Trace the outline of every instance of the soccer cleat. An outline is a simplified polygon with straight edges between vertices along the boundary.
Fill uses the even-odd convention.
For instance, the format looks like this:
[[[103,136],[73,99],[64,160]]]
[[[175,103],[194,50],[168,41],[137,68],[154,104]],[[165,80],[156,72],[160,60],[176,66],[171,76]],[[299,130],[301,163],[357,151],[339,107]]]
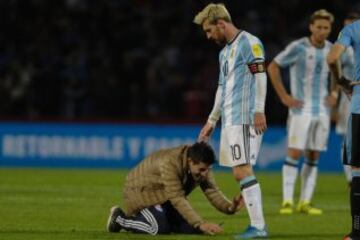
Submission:
[[[125,213],[117,206],[113,206],[110,210],[110,214],[108,218],[107,224],[107,228],[108,232],[118,232],[121,230],[121,226],[116,221],[117,217],[120,216],[125,217]]]
[[[293,205],[292,201],[284,201],[282,204],[282,206],[280,210],[279,211],[280,214],[285,215],[289,215],[293,213]]]
[[[268,233],[266,227],[266,225],[263,229],[259,229],[253,226],[249,225],[242,234],[235,235],[234,238],[235,240],[244,239],[251,239],[266,238],[268,237]]]
[[[296,210],[297,212],[306,214],[311,215],[320,215],[322,214],[322,210],[317,208],[313,207],[309,201],[300,201],[297,206]]]

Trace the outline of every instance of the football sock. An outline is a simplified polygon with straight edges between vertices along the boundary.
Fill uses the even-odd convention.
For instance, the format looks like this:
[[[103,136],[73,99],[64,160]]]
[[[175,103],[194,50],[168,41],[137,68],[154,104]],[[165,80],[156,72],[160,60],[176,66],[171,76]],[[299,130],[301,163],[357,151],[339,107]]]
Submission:
[[[250,218],[250,222],[251,226],[253,226],[259,229],[263,229],[265,227],[265,223],[263,213],[262,202],[262,198],[260,186],[255,177],[256,176],[249,176],[240,181],[240,185],[243,198]]]
[[[345,175],[346,179],[348,182],[349,183],[351,183],[352,177],[352,175],[351,166],[347,165],[343,165]]]
[[[287,156],[283,166],[282,169],[282,174],[283,194],[283,201],[293,201],[293,199],[295,184],[298,173],[298,161],[288,156]]]
[[[311,202],[312,197],[316,184],[317,177],[318,171],[318,167],[317,165],[318,161],[310,161],[306,158],[305,161],[302,167],[301,174],[301,191],[300,200],[303,201],[307,201]]]
[[[351,187],[350,196],[350,201],[352,220],[352,232],[351,236],[360,238],[360,170],[355,170],[357,171],[353,171],[353,175]]]

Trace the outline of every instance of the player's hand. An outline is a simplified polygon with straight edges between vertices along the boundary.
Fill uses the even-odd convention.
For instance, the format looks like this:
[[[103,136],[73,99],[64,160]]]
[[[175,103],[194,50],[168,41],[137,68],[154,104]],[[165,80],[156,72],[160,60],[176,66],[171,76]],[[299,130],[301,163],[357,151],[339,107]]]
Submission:
[[[200,230],[206,234],[213,235],[223,232],[223,229],[217,224],[212,223],[208,223],[204,222],[206,223],[202,223],[199,227]]]
[[[337,104],[337,97],[330,95],[328,95],[325,99],[325,105],[329,107],[335,107]]]
[[[349,101],[351,100],[353,89],[354,86],[359,85],[360,85],[360,81],[353,81],[349,83],[349,87],[347,87],[341,86],[341,88],[345,93]]]
[[[281,99],[282,103],[286,106],[290,108],[302,108],[303,104],[303,102],[294,98],[290,95],[287,94],[284,98]]]
[[[265,114],[260,112],[256,112],[254,115],[254,126],[256,134],[259,134],[257,135],[264,133],[267,128],[266,118]]]
[[[352,81],[350,84],[350,86],[353,86],[360,85],[360,81]]]
[[[211,135],[214,129],[214,127],[211,123],[207,122],[201,130],[199,135],[198,138],[198,142],[203,142],[201,141],[208,142]]]
[[[232,206],[229,208],[230,212],[234,212],[233,213],[237,212],[242,208],[245,206],[244,200],[242,196],[243,195],[238,195],[234,197],[232,202]]]
[[[354,85],[357,85],[357,82],[353,81],[351,81],[342,76],[338,81],[338,83],[349,98],[351,98],[352,93]]]

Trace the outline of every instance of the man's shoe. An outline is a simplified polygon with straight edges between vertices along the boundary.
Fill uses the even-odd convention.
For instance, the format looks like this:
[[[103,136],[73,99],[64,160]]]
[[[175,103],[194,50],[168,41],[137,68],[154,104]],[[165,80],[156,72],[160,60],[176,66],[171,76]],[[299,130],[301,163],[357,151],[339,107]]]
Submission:
[[[282,206],[280,210],[279,211],[280,214],[285,215],[289,215],[293,213],[293,203],[290,201],[284,201],[282,204]]]
[[[124,217],[126,216],[125,214],[120,207],[116,206],[113,206],[110,210],[110,212],[107,223],[107,228],[108,232],[118,232],[120,231],[122,227],[116,221],[117,217],[122,216],[120,217]]]
[[[259,229],[253,226],[249,225],[242,234],[235,235],[234,238],[235,240],[246,239],[251,239],[266,238],[268,237],[268,233],[266,227],[266,225],[263,229]]]
[[[322,210],[317,208],[313,207],[309,201],[300,201],[297,206],[296,211],[297,209],[297,212],[306,214],[311,215],[320,215],[322,214]]]

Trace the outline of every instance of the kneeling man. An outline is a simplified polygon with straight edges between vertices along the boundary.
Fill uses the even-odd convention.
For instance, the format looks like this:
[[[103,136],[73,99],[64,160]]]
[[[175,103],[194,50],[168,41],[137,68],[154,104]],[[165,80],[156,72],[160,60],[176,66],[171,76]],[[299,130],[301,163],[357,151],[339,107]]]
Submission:
[[[214,180],[210,167],[215,161],[215,155],[211,147],[206,142],[200,142],[190,146],[186,145],[158,151],[150,155],[140,162],[134,169],[129,172],[124,185],[123,194],[126,213],[118,205],[111,208],[107,226],[108,232],[118,232],[122,229],[137,233],[145,233],[153,235],[160,234],[176,233],[189,234],[197,234],[204,233],[213,235],[222,232],[222,228],[217,224],[205,221],[192,207],[187,199],[187,197],[198,185],[212,205],[218,210],[226,214],[233,214],[241,208],[245,204],[240,196],[235,197],[232,202],[227,199],[219,189]]]

